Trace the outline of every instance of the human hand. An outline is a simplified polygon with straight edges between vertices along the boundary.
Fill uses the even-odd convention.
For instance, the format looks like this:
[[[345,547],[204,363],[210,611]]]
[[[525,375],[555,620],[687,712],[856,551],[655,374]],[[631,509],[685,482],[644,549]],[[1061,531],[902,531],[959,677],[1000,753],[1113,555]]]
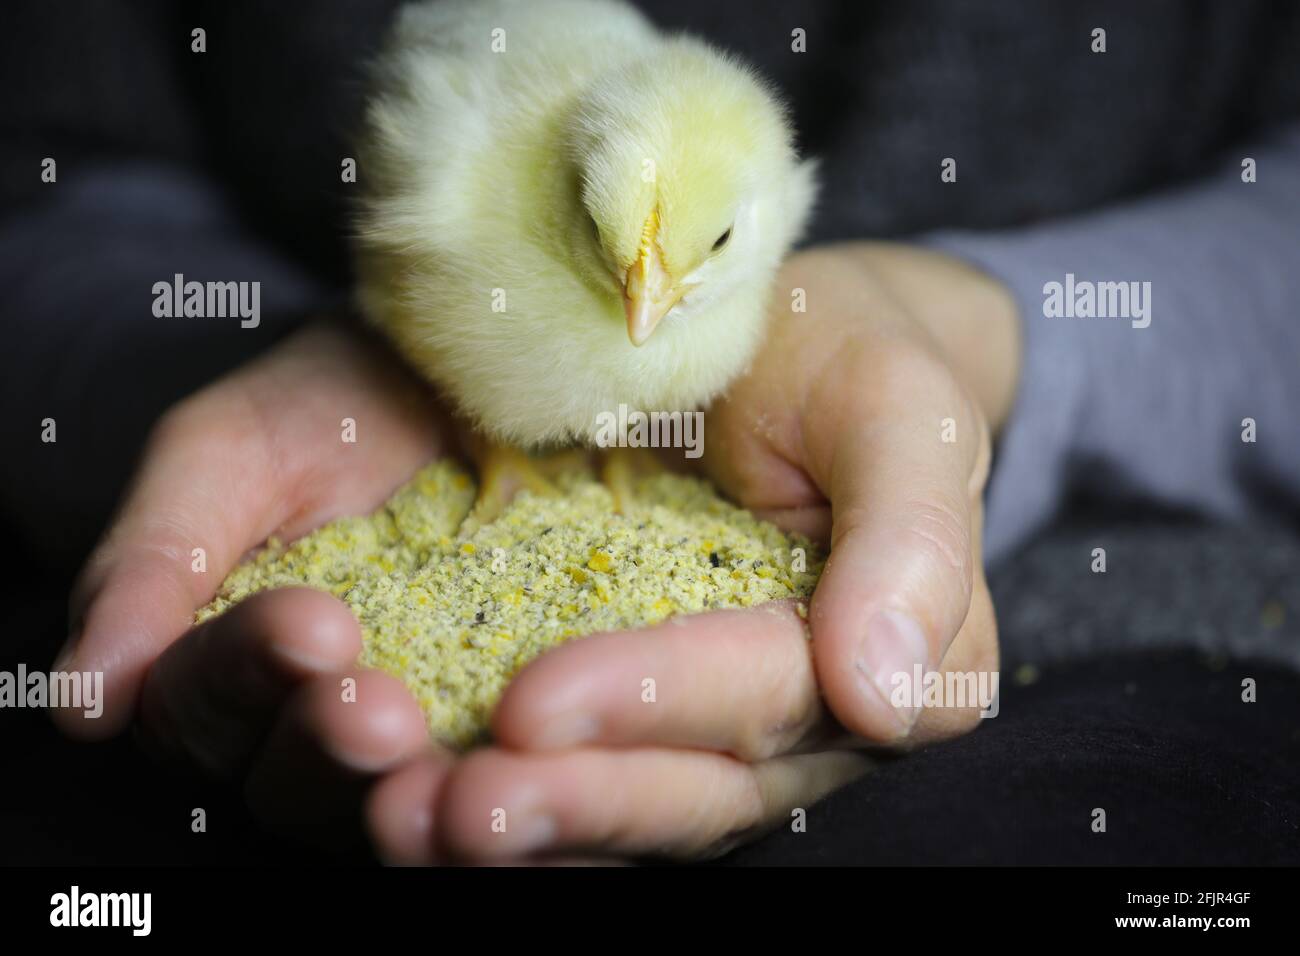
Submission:
[[[441,834],[451,850],[471,860],[510,859],[532,854],[583,852],[696,856],[714,854],[779,821],[865,770],[864,744],[908,748],[973,728],[982,705],[918,709],[891,704],[896,675],[922,671],[992,673],[998,666],[996,623],[981,560],[982,493],[990,464],[990,429],[1004,418],[1014,392],[1018,353],[1013,302],[995,282],[945,256],[900,246],[865,244],[815,250],[792,258],[779,279],[769,339],[752,368],[709,413],[704,466],[740,504],[832,545],[806,624],[786,605],[681,618],[638,632],[596,636],[564,645],[532,663],[509,686],[492,722],[498,745],[473,754],[453,768],[437,797]],[[511,824],[504,834],[491,829],[488,808],[504,808]],[[807,313],[791,312],[791,289],[804,289]],[[656,680],[656,703],[642,702],[642,680]]]
[[[500,743],[455,765],[426,744],[418,709],[396,682],[373,673],[372,716],[337,709],[337,673],[354,659],[360,638],[350,612],[327,596],[298,590],[261,595],[175,643],[145,685],[142,734],[210,768],[229,773],[251,765],[250,786],[268,818],[311,826],[365,802],[368,826],[381,855],[398,862],[429,862],[434,813],[443,847],[467,859],[512,859],[543,852],[708,854],[732,845],[862,772],[866,758],[845,743],[917,743],[973,725],[976,710],[928,711],[911,727],[874,696],[851,661],[853,618],[900,597],[925,624],[928,658],[962,669],[996,668],[996,633],[978,556],[979,496],[989,459],[986,420],[1002,416],[1014,385],[1014,314],[992,282],[938,257],[887,247],[852,247],[797,256],[786,268],[781,286],[807,290],[809,314],[778,317],[763,356],[710,416],[709,471],[740,502],[784,524],[834,542],[833,557],[811,609],[812,639],[788,605],[680,619],[645,631],[573,642],[533,663],[508,689],[493,726]],[[418,397],[398,397],[390,369],[368,356],[362,375],[342,374],[334,395],[366,401],[367,417],[394,431],[355,462],[324,461],[291,434],[316,419],[334,428],[336,406],[320,416],[319,376],[289,342],[284,350],[191,401],[160,428],[155,448],[181,446],[207,414],[229,421],[222,407],[248,392],[298,409],[279,432],[259,431],[263,457],[278,451],[314,480],[305,501],[295,480],[273,497],[287,537],[341,514],[369,510],[441,445],[447,429]],[[115,580],[110,601],[80,599],[104,620],[144,615],[148,639],[102,642],[99,655],[114,657],[105,732],[126,719],[117,711],[160,648],[181,632],[215,585],[193,589],[184,540],[205,499],[224,505],[233,485],[281,488],[274,469],[195,484],[185,495],[162,497],[166,474],[195,476],[199,453],[193,449],[165,469],[147,464],[119,523],[88,567],[80,594],[100,594]],[[942,547],[924,496],[913,500],[917,529],[891,511],[911,475],[923,478],[922,491],[949,492],[966,467],[970,499],[948,527],[964,533],[968,553]],[[946,448],[962,467],[947,470],[922,452],[921,423],[947,396],[959,438]],[[276,526],[263,515],[242,515],[247,539],[209,562],[215,580]],[[355,346],[330,331],[308,349],[334,373],[353,362]],[[264,679],[254,695],[223,693],[221,676],[249,659]],[[652,673],[661,691],[656,708],[640,704],[640,680]],[[304,780],[312,791],[339,795],[303,815]],[[514,825],[501,834],[489,826],[492,808],[509,808]],[[228,434],[218,461],[229,464],[242,446]],[[172,601],[132,602],[135,585]],[[305,669],[296,639],[323,654]],[[278,727],[259,754],[255,742],[273,721]],[[250,492],[239,511],[254,512],[263,498]],[[870,560],[895,535],[890,561]],[[836,377],[875,388],[832,388]]]
[[[394,677],[354,666],[362,642],[358,624],[347,606],[324,592],[298,588],[261,593],[199,627],[192,627],[195,610],[209,601],[229,570],[272,533],[288,540],[343,514],[368,513],[430,458],[451,445],[451,429],[421,386],[383,348],[340,326],[320,325],[300,331],[257,360],[180,403],[155,428],[124,504],[84,569],[71,602],[72,635],[58,669],[104,672],[104,713],[92,720],[75,710],[56,710],[53,719],[71,736],[99,739],[117,733],[135,717],[137,733],[149,749],[245,785],[251,806],[266,822],[309,838],[354,839],[368,799],[367,825],[396,852],[429,843],[430,811],[407,801],[405,785],[382,787],[386,773],[418,756],[419,768],[405,779],[424,783],[439,776],[449,761],[432,747],[419,706]],[[339,683],[345,673],[356,678],[355,702],[344,703]],[[356,443],[341,441],[342,419],[356,420]],[[205,550],[206,572],[194,572],[194,548]]]

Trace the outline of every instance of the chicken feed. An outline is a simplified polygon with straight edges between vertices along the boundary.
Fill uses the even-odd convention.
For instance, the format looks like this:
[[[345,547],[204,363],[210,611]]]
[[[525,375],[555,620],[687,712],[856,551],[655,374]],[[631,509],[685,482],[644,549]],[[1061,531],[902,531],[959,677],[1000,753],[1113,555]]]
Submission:
[[[359,662],[399,677],[418,699],[435,740],[461,749],[487,739],[490,714],[509,680],[535,657],[559,643],[591,634],[655,624],[671,616],[792,599],[803,613],[824,561],[808,540],[787,534],[723,500],[706,482],[668,473],[644,476],[637,480],[635,505],[618,514],[608,489],[584,471],[560,476],[558,498],[521,493],[496,520],[465,536],[458,532],[475,499],[476,484],[460,466],[446,460],[429,464],[370,517],[342,517],[288,545],[272,539],[259,554],[230,573],[214,600],[195,615],[200,623],[256,592],[276,587],[305,585],[328,591],[347,603],[360,622],[365,646]]]

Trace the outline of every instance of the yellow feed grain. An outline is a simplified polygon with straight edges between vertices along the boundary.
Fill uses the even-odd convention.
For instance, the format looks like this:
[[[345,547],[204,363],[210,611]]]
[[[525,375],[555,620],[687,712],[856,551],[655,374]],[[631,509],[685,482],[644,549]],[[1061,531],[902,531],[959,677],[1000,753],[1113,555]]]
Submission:
[[[570,638],[657,623],[670,615],[749,606],[780,599],[808,600],[823,562],[809,541],[788,535],[723,500],[703,481],[665,473],[638,479],[634,505],[617,515],[609,490],[582,471],[560,477],[558,498],[521,493],[497,520],[462,538],[458,531],[475,498],[475,484],[459,466],[446,460],[429,464],[372,516],[341,518],[286,546],[273,539],[260,554],[231,573],[213,601],[195,616],[204,621],[254,593],[274,587],[305,585],[328,591],[345,601],[357,616],[365,638],[361,662],[398,676],[420,701],[434,738],[458,748],[484,740],[490,715],[510,677],[543,651]]]

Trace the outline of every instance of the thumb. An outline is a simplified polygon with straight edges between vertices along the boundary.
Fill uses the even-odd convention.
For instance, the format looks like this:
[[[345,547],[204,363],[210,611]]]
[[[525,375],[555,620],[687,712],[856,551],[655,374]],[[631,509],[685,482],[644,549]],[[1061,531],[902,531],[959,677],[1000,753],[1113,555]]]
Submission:
[[[926,402],[927,408],[868,424],[847,426],[835,442],[825,485],[832,504],[832,550],[811,607],[812,637],[818,677],[830,708],[847,729],[870,740],[890,743],[908,735],[919,715],[917,677],[938,668],[970,611],[976,546],[972,507],[987,466],[988,432],[967,401],[961,400],[962,415]]]
[[[120,512],[83,571],[71,603],[72,633],[55,669],[103,673],[103,712],[93,720],[74,710],[54,710],[54,722],[69,735],[97,739],[113,735],[131,720],[145,675],[157,657],[193,623],[194,611],[210,600],[224,576],[246,552],[275,534],[288,540],[341,514],[366,512],[381,502],[438,449],[430,410],[405,373],[366,341],[340,327],[311,325],[252,364],[181,402],[156,425]],[[345,415],[365,424],[357,443],[339,443],[337,424]],[[193,564],[198,549],[203,563]]]

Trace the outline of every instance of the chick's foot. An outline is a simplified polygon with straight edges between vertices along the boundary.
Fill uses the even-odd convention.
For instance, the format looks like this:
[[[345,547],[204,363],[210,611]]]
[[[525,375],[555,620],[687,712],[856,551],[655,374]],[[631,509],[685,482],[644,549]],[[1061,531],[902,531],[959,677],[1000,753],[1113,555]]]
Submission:
[[[665,470],[661,462],[647,448],[609,448],[602,453],[601,480],[611,493],[617,513],[627,515],[635,506],[635,485],[639,479],[661,473]]]
[[[546,473],[552,470],[518,449],[493,443],[484,442],[473,450],[479,476],[479,486],[476,502],[460,527],[460,535],[467,538],[482,527],[496,520],[519,492],[526,490],[538,495],[551,496],[558,495],[558,490]]]

